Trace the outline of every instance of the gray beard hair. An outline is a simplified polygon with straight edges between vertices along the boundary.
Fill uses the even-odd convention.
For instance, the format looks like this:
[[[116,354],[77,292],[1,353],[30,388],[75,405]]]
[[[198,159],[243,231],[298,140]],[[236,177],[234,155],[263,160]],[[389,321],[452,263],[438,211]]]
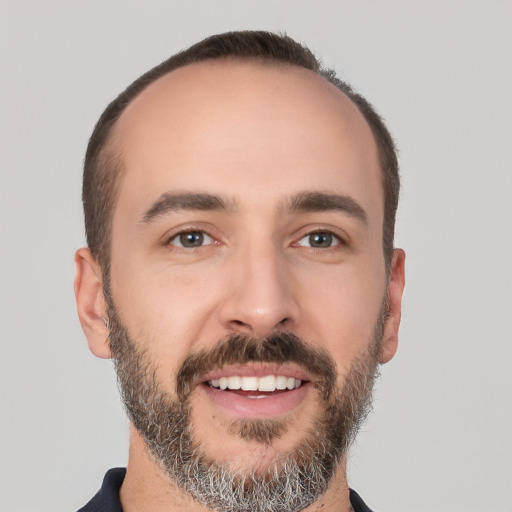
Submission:
[[[205,507],[220,512],[289,512],[302,510],[316,501],[324,494],[344,455],[371,408],[371,393],[377,372],[377,359],[382,337],[384,315],[380,315],[376,326],[374,339],[365,354],[353,363],[341,389],[335,389],[336,373],[334,363],[328,355],[307,347],[300,339],[286,333],[276,334],[270,344],[263,340],[253,340],[239,337],[220,343],[224,357],[215,358],[218,366],[230,356],[232,348],[247,344],[241,353],[236,356],[237,360],[279,362],[287,359],[313,361],[326,365],[327,380],[323,389],[319,389],[319,399],[325,403],[325,415],[315,419],[305,433],[303,441],[290,452],[279,454],[268,468],[237,471],[209,458],[193,435],[189,399],[190,389],[182,371],[177,378],[177,399],[160,389],[157,381],[155,365],[147,353],[139,349],[117,317],[115,311],[111,306],[109,317],[110,341],[122,399],[130,419],[144,440],[150,454],[164,471],[183,491]],[[228,433],[267,444],[286,430],[286,422],[275,420],[234,421]],[[291,344],[289,352],[276,354],[276,347],[286,344],[289,340]],[[200,362],[189,365],[198,370],[201,366]],[[210,362],[203,353],[202,363]],[[274,348],[260,350],[261,346]],[[182,370],[188,365],[185,361]]]

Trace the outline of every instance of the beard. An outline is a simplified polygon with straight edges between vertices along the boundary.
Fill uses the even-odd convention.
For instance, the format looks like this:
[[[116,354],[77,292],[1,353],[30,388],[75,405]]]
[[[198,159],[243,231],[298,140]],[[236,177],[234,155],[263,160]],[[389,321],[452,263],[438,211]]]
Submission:
[[[132,338],[111,305],[109,309],[110,343],[122,399],[129,418],[143,439],[150,454],[168,477],[183,491],[205,507],[220,512],[286,512],[302,510],[316,501],[325,493],[331,480],[361,425],[371,409],[371,393],[377,373],[378,358],[385,317],[382,311],[378,318],[373,337],[366,351],[352,363],[341,387],[337,386],[336,364],[326,352],[305,343],[302,339],[288,332],[279,332],[263,339],[255,339],[240,335],[231,336],[219,341],[215,348],[188,355],[177,373],[175,395],[161,389],[157,379],[157,364]],[[313,419],[299,444],[286,453],[279,453],[268,467],[243,471],[234,469],[209,457],[200,443],[194,438],[190,400],[197,378],[214,369],[233,364],[262,363],[281,363],[295,362],[315,377],[315,387],[324,409],[323,415]],[[268,445],[285,432],[289,426],[286,420],[237,420],[232,422],[228,433],[246,440]]]

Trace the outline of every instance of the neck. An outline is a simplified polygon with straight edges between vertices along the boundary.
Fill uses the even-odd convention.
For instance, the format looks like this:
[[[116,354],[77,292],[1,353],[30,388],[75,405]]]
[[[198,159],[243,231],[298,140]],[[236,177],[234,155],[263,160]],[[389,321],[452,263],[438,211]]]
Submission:
[[[130,448],[126,476],[120,491],[120,496],[123,512],[213,512],[204,507],[181,490],[170,477],[166,475],[147,450],[144,442],[137,431],[131,425],[130,430]],[[345,459],[340,464],[336,473],[333,477],[326,493],[318,500],[301,512],[348,512],[352,510],[349,499],[349,491],[346,478]]]

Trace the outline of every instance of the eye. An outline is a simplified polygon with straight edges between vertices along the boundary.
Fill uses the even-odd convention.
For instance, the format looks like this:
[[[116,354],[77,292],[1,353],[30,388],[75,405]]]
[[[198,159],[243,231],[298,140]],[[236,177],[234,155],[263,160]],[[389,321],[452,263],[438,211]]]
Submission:
[[[328,232],[314,232],[305,236],[298,241],[298,245],[304,247],[309,247],[317,249],[324,249],[334,247],[340,245],[342,242],[340,238],[332,233]]]
[[[185,231],[187,232],[182,232],[174,236],[169,242],[169,244],[179,247],[188,248],[194,248],[215,243],[214,239],[209,235],[202,231]]]

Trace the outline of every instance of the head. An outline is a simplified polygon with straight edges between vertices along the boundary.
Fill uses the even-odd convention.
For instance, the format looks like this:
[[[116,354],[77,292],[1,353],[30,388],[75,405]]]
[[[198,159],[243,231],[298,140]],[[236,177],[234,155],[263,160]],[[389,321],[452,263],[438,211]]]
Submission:
[[[98,121],[89,142],[84,163],[83,188],[83,201],[87,242],[93,254],[102,267],[105,281],[108,282],[109,272],[112,217],[116,203],[119,185],[123,171],[122,156],[114,136],[114,127],[127,106],[148,86],[174,70],[194,63],[227,59],[278,66],[292,66],[309,70],[324,78],[336,87],[354,103],[367,122],[373,134],[378,149],[384,198],[384,213],[382,246],[387,270],[390,266],[394,245],[395,220],[399,197],[400,181],[395,144],[382,119],[370,103],[347,83],[339,78],[334,70],[322,67],[321,63],[308,48],[288,37],[266,32],[243,31],[214,35],[172,56],[137,79],[109,104]]]
[[[86,156],[83,190],[89,248],[78,251],[75,288],[79,313],[92,352],[101,357],[114,357],[125,405],[135,430],[131,441],[186,495],[210,508],[221,510],[289,510],[292,495],[296,509],[303,509],[343,480],[343,462],[348,447],[368,409],[372,385],[379,364],[388,361],[396,352],[403,278],[404,252],[393,249],[394,220],[398,193],[398,175],[393,142],[379,117],[364,99],[322,67],[308,50],[289,39],[265,33],[232,33],[211,38],[177,55],[141,77],[107,108],[95,129]]]

